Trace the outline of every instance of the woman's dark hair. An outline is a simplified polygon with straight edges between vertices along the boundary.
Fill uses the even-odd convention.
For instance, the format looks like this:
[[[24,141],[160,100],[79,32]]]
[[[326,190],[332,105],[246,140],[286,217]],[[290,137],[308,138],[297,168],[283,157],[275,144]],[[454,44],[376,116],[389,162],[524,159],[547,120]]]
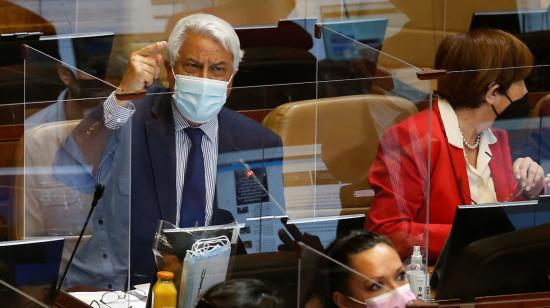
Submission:
[[[283,301],[278,297],[274,291],[261,281],[256,279],[235,279],[219,283],[211,287],[200,299],[197,304],[196,308],[254,308],[258,307],[275,308],[283,308]]]
[[[530,74],[533,61],[533,56],[527,46],[512,34],[499,30],[482,28],[449,36],[444,39],[437,50],[434,67],[436,69],[444,69],[451,73],[448,73],[438,81],[437,93],[448,101],[455,109],[463,107],[468,108],[477,108],[482,104],[484,95],[493,83],[499,84],[498,91],[502,93],[508,89],[513,82],[523,80]]]
[[[382,243],[394,248],[393,244],[384,236],[364,231],[353,231],[347,235],[337,239],[327,248],[326,253],[328,256],[346,265],[351,267],[351,258],[355,255],[364,251],[372,248],[378,244]],[[343,268],[339,265],[331,261],[327,261],[326,268],[326,275],[328,288],[325,293],[327,297],[325,301],[328,307],[336,307],[332,299],[332,294],[337,291],[345,294],[349,294],[348,283],[351,273]]]

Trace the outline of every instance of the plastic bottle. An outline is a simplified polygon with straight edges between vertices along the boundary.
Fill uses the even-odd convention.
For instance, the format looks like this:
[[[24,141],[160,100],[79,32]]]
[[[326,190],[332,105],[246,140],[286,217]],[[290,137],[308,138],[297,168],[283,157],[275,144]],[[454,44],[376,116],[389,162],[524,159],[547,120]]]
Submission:
[[[174,274],[172,272],[164,271],[160,271],[156,273],[158,279],[153,288],[153,308],[176,308],[177,304],[177,291],[175,286],[172,280],[174,278]]]
[[[406,267],[407,278],[410,284],[412,292],[415,294],[418,299],[428,300],[427,279],[427,272],[425,267],[422,261],[422,255],[420,251],[420,246],[414,246],[410,264]]]

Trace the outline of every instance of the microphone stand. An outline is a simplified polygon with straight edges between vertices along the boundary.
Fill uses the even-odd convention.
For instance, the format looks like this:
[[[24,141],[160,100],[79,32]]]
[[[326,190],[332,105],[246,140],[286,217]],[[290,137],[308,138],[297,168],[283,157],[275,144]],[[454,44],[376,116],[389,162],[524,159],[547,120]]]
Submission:
[[[86,220],[80,233],[74,248],[67,264],[65,268],[61,279],[56,291],[56,297],[59,295],[62,285],[65,279],[69,269],[80,243],[90,219],[93,212],[98,202],[101,198],[103,194],[104,190],[104,186],[100,184],[96,184],[93,198],[90,209],[87,216]]]

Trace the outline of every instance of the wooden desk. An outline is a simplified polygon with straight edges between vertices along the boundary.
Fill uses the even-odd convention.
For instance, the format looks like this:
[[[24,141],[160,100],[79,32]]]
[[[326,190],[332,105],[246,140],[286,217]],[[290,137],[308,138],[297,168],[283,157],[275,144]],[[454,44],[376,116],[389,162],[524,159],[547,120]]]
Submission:
[[[481,297],[476,298],[475,303],[465,303],[458,300],[452,300],[436,301],[428,303],[415,303],[407,305],[407,307],[444,307],[453,308],[476,307],[480,307],[487,308],[491,307],[500,308],[513,308],[520,307],[524,308],[531,307],[546,307],[550,306],[550,292],[542,292],[538,293],[517,294]]]
[[[53,305],[51,306],[54,308],[88,308],[91,306],[89,306],[85,303],[72,296],[68,293],[64,291],[61,291],[56,298]],[[71,292],[84,291],[92,291],[92,290],[87,288],[85,289],[71,290]],[[93,290],[97,291],[97,289]]]

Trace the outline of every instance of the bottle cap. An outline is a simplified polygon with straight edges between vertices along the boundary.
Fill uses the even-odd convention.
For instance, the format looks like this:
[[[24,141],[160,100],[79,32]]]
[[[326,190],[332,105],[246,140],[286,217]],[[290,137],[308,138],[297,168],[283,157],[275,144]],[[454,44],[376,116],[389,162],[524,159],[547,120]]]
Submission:
[[[411,263],[414,264],[422,264],[422,257],[420,249],[420,246],[414,246],[413,251],[413,253],[411,257]]]
[[[162,279],[173,279],[174,275],[172,272],[166,271],[161,271],[157,272],[157,278]]]

